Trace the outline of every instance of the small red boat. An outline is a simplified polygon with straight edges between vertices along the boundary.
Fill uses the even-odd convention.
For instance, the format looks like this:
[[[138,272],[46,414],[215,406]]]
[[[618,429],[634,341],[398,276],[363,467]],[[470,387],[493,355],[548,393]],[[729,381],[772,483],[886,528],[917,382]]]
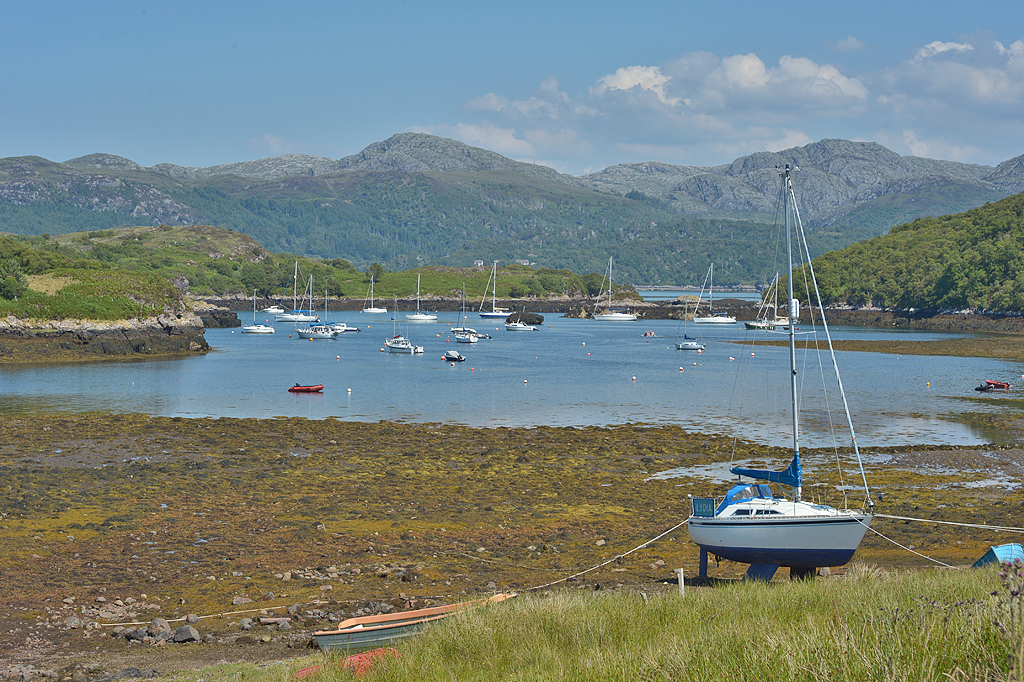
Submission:
[[[289,392],[300,393],[313,393],[320,392],[324,389],[324,385],[301,385],[297,383],[288,389]]]
[[[1009,390],[1013,387],[1011,383],[994,380],[985,380],[980,386],[976,387],[975,391],[1004,390]]]

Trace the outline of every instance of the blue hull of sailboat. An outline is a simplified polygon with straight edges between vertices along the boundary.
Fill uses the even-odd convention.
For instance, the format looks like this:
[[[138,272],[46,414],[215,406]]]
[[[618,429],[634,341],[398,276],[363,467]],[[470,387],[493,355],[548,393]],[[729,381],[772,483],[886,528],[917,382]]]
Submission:
[[[781,566],[814,568],[826,566],[831,567],[846,565],[853,557],[856,549],[789,549],[781,550],[776,548],[732,547],[723,547],[719,548],[706,548],[708,552],[721,558],[741,563],[754,564],[772,564]]]

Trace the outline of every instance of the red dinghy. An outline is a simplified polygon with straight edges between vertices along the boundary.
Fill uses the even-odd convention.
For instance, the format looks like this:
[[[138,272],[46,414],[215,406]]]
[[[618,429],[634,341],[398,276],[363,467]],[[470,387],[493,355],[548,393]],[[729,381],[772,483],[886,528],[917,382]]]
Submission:
[[[994,380],[985,380],[980,386],[976,387],[975,391],[1002,390],[1009,390],[1013,387],[1011,383]]]
[[[324,385],[301,385],[297,383],[288,389],[289,392],[300,393],[313,393],[320,392],[324,389]]]

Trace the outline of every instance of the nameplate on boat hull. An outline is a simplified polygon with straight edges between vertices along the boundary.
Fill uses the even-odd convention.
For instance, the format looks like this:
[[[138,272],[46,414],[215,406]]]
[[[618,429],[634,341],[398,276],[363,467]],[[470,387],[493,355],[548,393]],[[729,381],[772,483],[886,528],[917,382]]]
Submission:
[[[710,498],[692,498],[693,516],[709,518],[713,518],[715,514],[715,507],[714,500]]]

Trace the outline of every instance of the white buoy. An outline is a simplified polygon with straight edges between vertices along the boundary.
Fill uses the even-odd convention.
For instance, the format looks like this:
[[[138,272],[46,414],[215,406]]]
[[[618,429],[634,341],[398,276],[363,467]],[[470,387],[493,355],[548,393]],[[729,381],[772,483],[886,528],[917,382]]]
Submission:
[[[347,390],[348,393],[351,393],[353,389],[349,388]]]
[[[523,383],[526,384],[527,384],[527,380],[524,379]]]

